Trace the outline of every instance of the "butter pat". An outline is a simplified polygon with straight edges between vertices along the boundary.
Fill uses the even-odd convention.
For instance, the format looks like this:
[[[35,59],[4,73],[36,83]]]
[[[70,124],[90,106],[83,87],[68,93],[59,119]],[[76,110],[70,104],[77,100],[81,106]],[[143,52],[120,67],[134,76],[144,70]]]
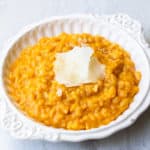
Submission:
[[[67,52],[59,53],[56,54],[56,59],[54,63],[55,80],[61,84],[63,84],[68,87],[78,86],[82,84],[89,83],[97,82],[99,79],[103,79],[105,74],[105,65],[101,64],[96,57],[92,56],[93,52],[94,52],[92,48],[88,47],[74,47],[73,49]]]

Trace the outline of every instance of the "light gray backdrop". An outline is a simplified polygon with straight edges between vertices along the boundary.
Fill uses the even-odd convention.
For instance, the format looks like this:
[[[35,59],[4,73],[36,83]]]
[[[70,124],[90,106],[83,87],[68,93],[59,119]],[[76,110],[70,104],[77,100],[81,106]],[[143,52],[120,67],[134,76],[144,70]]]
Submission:
[[[5,41],[16,33],[26,25],[47,17],[55,15],[62,15],[74,13],[91,13],[101,14],[120,13],[118,12],[126,13],[135,18],[139,20],[143,25],[145,35],[146,39],[150,42],[150,0],[0,0],[0,49]],[[17,140],[12,137],[7,133],[0,129],[0,149],[3,150],[65,150],[118,150],[150,150],[150,108],[139,118],[133,126],[126,129],[106,139],[83,142],[77,143],[69,143],[65,142],[59,143],[51,143],[43,141],[23,141]]]

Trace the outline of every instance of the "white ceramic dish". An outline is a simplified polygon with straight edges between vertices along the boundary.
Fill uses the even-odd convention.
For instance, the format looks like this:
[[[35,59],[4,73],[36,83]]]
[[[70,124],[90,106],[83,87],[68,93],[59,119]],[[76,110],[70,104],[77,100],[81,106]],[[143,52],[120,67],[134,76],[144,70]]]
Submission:
[[[91,139],[99,139],[107,137],[116,132],[133,124],[139,115],[149,106],[150,102],[148,98],[149,94],[150,78],[149,80],[150,72],[150,67],[149,60],[150,52],[148,48],[148,45],[145,41],[142,33],[141,24],[128,16],[123,14],[116,15],[106,15],[100,16],[96,15],[75,15],[60,17],[53,17],[32,25],[28,26],[24,29],[17,35],[5,44],[3,51],[1,66],[0,77],[1,82],[0,89],[1,93],[0,108],[0,120],[2,127],[10,132],[14,137],[21,139],[42,139],[50,141],[73,141],[73,142],[86,140]],[[118,43],[127,50],[130,54],[135,63],[137,69],[141,71],[142,77],[140,84],[140,92],[135,96],[134,100],[128,109],[120,116],[115,120],[109,124],[102,127],[84,131],[69,131],[62,129],[56,129],[51,127],[47,127],[39,123],[38,123],[23,115],[23,113],[14,106],[7,94],[7,90],[5,86],[5,76],[8,71],[9,64],[16,58],[19,53],[21,49],[36,42],[40,37],[47,36],[53,36],[58,34],[62,32],[73,33],[80,33],[85,32],[93,34],[98,34],[103,36],[113,41]]]

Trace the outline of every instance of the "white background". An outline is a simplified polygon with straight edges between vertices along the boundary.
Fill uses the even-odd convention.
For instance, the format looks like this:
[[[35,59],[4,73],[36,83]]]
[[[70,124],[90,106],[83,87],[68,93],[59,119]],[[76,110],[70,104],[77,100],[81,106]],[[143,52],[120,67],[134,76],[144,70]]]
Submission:
[[[26,25],[54,15],[61,15],[79,13],[105,14],[118,13],[120,12],[125,13],[138,20],[142,23],[146,40],[150,42],[150,0],[0,0],[0,51],[5,41],[15,34]],[[65,142],[59,143],[53,143],[42,141],[25,141],[17,140],[12,137],[6,132],[5,132],[0,129],[0,150],[62,150],[115,150],[150,150],[150,108],[139,118],[133,126],[126,129],[106,139],[89,141],[77,143],[69,143]]]

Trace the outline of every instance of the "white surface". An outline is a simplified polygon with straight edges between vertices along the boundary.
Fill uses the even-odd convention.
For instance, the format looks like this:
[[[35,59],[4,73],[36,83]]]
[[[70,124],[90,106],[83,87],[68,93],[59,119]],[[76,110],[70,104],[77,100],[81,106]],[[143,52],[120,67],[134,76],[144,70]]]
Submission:
[[[79,13],[83,12],[90,13],[111,13],[124,12],[137,19],[142,22],[147,40],[150,41],[150,33],[147,33],[150,31],[149,12],[150,1],[146,0],[138,0],[140,1],[135,0],[129,1],[131,0],[110,0],[77,0],[73,1],[69,0],[50,0],[44,1],[46,0],[41,1],[33,0],[32,1],[28,0],[21,1],[17,0],[6,0],[4,1],[0,1],[0,39],[1,43],[0,44],[0,49],[3,42],[14,34],[19,30],[25,25],[52,15],[59,15],[71,13]],[[16,140],[12,138],[6,133],[0,130],[0,141],[1,149],[6,150],[26,150],[26,149],[30,150],[34,149],[38,150],[59,149],[86,149],[93,150],[91,149],[112,150],[124,150],[129,149],[134,150],[149,150],[150,148],[149,140],[150,136],[150,119],[149,117],[150,113],[150,109],[139,118],[136,124],[129,128],[116,134],[109,138],[104,140],[91,141],[80,143],[51,143],[40,141],[22,141]]]

